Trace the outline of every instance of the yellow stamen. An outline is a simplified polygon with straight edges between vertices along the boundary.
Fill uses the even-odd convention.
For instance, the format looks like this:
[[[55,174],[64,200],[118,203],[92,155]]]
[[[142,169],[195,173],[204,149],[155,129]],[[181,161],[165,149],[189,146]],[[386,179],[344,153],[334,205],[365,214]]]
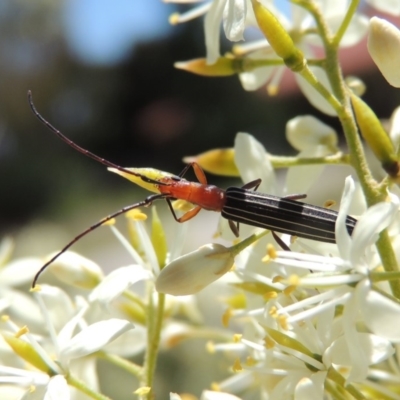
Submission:
[[[234,334],[233,338],[233,342],[235,343],[239,343],[240,342],[242,338],[242,334]]]
[[[243,370],[243,368],[241,364],[239,359],[236,359],[232,368],[234,372],[238,372]]]
[[[264,299],[267,300],[273,299],[277,298],[278,294],[276,291],[269,291],[271,292],[266,292],[263,296]]]
[[[289,328],[287,321],[287,317],[284,315],[280,315],[278,318],[279,325],[283,328],[281,329],[288,330]]]
[[[18,338],[22,336],[27,333],[29,333],[29,328],[28,330],[27,326],[25,326],[21,328],[15,335],[16,338]]]
[[[233,313],[233,312],[231,308],[228,308],[224,313],[222,316],[222,324],[224,327],[228,327],[231,317],[232,319]]]
[[[295,285],[291,285],[287,287],[283,290],[283,294],[285,294],[287,296],[294,292],[296,290],[297,286]]]
[[[147,215],[141,212],[140,209],[132,209],[126,213],[126,218],[131,219],[135,221],[142,221],[147,219]]]
[[[268,336],[267,335],[264,339],[264,344],[267,349],[271,349],[275,347],[275,341],[274,341]]]

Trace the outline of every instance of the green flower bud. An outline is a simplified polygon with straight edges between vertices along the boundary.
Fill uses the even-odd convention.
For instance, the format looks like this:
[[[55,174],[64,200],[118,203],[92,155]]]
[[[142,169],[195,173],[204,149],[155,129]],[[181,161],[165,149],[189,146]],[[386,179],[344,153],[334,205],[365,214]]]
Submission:
[[[277,55],[283,59],[288,68],[295,72],[298,72],[302,70],[305,64],[305,59],[302,52],[296,47],[291,37],[276,17],[257,0],[252,0],[253,9],[260,29]]]
[[[391,176],[394,177],[398,175],[399,171],[399,166],[394,147],[388,135],[382,126],[379,120],[371,108],[360,98],[351,93],[352,103],[356,118],[361,134],[373,152],[380,162],[385,171]]]

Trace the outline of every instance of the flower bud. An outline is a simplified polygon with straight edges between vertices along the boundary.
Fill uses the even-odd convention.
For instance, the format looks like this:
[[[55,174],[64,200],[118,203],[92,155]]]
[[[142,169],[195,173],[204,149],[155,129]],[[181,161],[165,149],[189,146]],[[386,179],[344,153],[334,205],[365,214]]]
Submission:
[[[156,281],[156,288],[158,292],[165,293],[177,296],[194,294],[218,279],[232,268],[236,252],[231,250],[220,244],[208,244],[195,251],[178,258],[173,261],[164,268],[159,275]]]
[[[299,116],[292,119],[286,124],[286,137],[289,143],[297,150],[302,151],[316,146],[323,145],[331,149],[337,148],[337,135],[334,129],[323,123],[313,116],[306,115],[304,116]]]
[[[103,279],[103,274],[99,266],[94,262],[76,253],[70,251],[66,251],[49,266],[49,269],[57,278],[66,283],[80,288],[89,289],[93,288]],[[48,259],[50,259],[54,254],[51,254]]]
[[[370,55],[389,84],[395,87],[400,87],[400,32],[394,25],[383,19],[374,16],[370,21],[369,27],[368,44],[368,48]]]
[[[144,181],[141,177],[119,170],[115,168],[108,168],[108,170],[117,174],[127,179],[141,187],[149,191],[156,193],[160,193],[157,186],[155,184]],[[174,176],[173,174],[155,169],[151,168],[125,168],[125,169],[141,175],[152,180],[157,181],[161,180],[162,178]]]
[[[203,76],[217,77],[218,76],[229,76],[241,72],[238,66],[242,64],[241,62],[233,58],[225,57],[219,57],[216,62],[210,65],[205,58],[200,58],[187,61],[183,62],[177,62],[174,64],[175,68],[180,69],[196,74]]]
[[[160,219],[158,215],[156,207],[152,207],[152,222],[151,241],[155,252],[157,257],[158,263],[161,269],[165,264],[168,253],[168,247],[167,243],[166,234]]]
[[[202,169],[206,171],[217,175],[224,176],[229,176],[236,177],[240,176],[234,160],[235,153],[233,148],[228,148],[224,149],[213,149],[195,156],[186,157],[182,160],[186,163],[196,162]]]
[[[260,29],[277,55],[283,59],[288,68],[295,72],[299,72],[303,69],[305,62],[302,52],[295,46],[291,37],[276,17],[257,0],[252,0],[252,4],[258,25]]]
[[[360,98],[351,93],[352,103],[356,118],[361,134],[381,164],[383,168],[390,176],[394,177],[398,175],[399,171],[399,166],[393,144],[385,130],[383,128],[379,120],[371,108]]]
[[[26,361],[41,371],[46,372],[44,373],[49,373],[53,372],[49,367],[43,360],[33,347],[33,346],[26,341],[9,334],[10,333],[3,333],[3,337],[5,341],[13,350],[17,354]]]

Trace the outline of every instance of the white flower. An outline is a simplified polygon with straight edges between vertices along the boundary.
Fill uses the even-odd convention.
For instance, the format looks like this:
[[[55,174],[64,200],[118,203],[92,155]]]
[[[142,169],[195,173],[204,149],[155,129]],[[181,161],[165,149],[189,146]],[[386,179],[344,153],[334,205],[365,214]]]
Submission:
[[[92,288],[99,283],[103,276],[103,273],[100,267],[94,262],[72,251],[67,251],[59,256],[55,261],[48,266],[49,271],[62,281],[68,284],[76,287],[89,289]],[[57,253],[53,253],[46,258],[50,259]]]
[[[245,27],[247,14],[247,10],[252,8],[251,7],[248,0],[214,0],[205,18],[204,28],[205,30],[205,40],[207,51],[207,62],[212,65],[220,55],[219,48],[219,35],[221,20],[223,23],[225,34],[228,40],[234,41],[243,40],[243,34]]]
[[[291,20],[287,19],[285,15],[277,9],[272,9],[275,15],[291,35],[297,47],[302,50],[307,58],[319,58],[318,53],[322,46],[321,38],[314,33],[316,28],[314,20],[308,12],[295,4],[291,4]],[[268,82],[268,93],[277,94],[279,82],[283,74],[284,66],[277,67],[270,66],[239,74],[241,82],[245,90],[256,90]],[[333,2],[319,0],[315,2],[324,16],[326,22],[332,33],[336,32],[348,8],[348,1],[344,0]],[[365,34],[367,29],[367,20],[363,15],[355,14],[340,44],[341,48],[353,46],[359,42]],[[335,111],[327,101],[298,74],[295,74],[296,81],[303,93],[313,106],[319,110],[329,115],[335,115]],[[266,40],[258,42],[256,46],[250,43],[243,46],[236,46],[233,51],[238,54],[242,54],[255,59],[272,59],[273,52]],[[310,68],[319,81],[331,92],[330,84],[323,69],[311,66]]]
[[[353,181],[347,178],[336,226],[337,247],[313,242],[304,246],[300,239],[290,247],[301,249],[302,253],[277,251],[268,264],[264,266],[259,260],[264,256],[261,244],[246,249],[235,258],[235,272],[244,284],[236,283],[239,288],[251,283],[260,291],[264,288],[268,302],[265,306],[258,297],[246,292],[247,309],[232,310],[231,322],[236,323],[248,319],[242,341],[234,344],[218,344],[213,347],[217,351],[224,351],[243,360],[240,367],[244,370],[217,385],[222,390],[233,393],[240,393],[251,388],[254,380],[261,379],[265,382],[258,395],[279,400],[283,395],[310,398],[322,398],[324,394],[324,383],[331,366],[339,367],[348,382],[363,382],[368,387],[383,391],[387,390],[383,377],[376,381],[379,374],[378,363],[389,359],[394,353],[394,345],[400,338],[400,328],[392,322],[400,312],[400,306],[383,294],[375,290],[370,281],[370,275],[381,263],[374,244],[383,228],[390,227],[391,236],[397,237],[399,199],[393,194],[389,194],[387,202],[377,204],[369,209],[360,217],[351,237],[347,232],[345,222],[355,189]],[[254,161],[259,171],[268,162],[259,145],[251,137],[241,134],[237,137],[238,169],[246,172],[246,159],[251,171]],[[311,150],[318,148],[318,135],[309,142]],[[366,332],[357,331],[356,323],[362,324],[367,328]],[[343,306],[343,313],[335,316],[335,309],[339,306]],[[251,361],[247,362],[243,353],[246,349]],[[380,288],[383,292],[387,291],[387,285],[381,283]],[[265,331],[269,339],[266,347],[264,343]],[[298,179],[307,185],[306,180],[299,175]],[[251,180],[253,175],[245,176]]]
[[[200,400],[241,400],[240,398],[231,394],[227,393],[222,393],[224,392],[206,390],[202,392]]]
[[[234,41],[243,40],[243,33],[245,28],[248,24],[247,19],[247,14],[251,7],[249,0],[214,0],[210,2],[203,4],[192,9],[188,12],[180,15],[174,14],[170,21],[175,24],[185,22],[201,15],[206,14],[204,24],[205,39],[207,54],[207,62],[212,65],[220,55],[220,26],[222,21],[225,34],[229,40]],[[180,0],[172,0],[168,2],[180,3]],[[195,1],[193,2],[200,2],[201,0]]]
[[[376,17],[372,17],[369,25],[368,46],[368,50],[375,63],[387,81],[394,87],[400,87],[400,32],[394,25],[383,19]]]
[[[220,26],[222,21],[226,38],[231,41],[243,40],[243,33],[246,27],[257,27],[250,0],[214,0],[190,11],[180,16],[174,16],[173,20],[176,24],[206,13],[204,26],[207,55],[207,62],[211,64],[215,63],[220,55]],[[284,13],[274,6],[272,1],[264,0],[263,3],[279,20],[292,37],[297,47],[309,58],[319,58],[318,48],[322,48],[321,38],[315,32],[317,28],[314,19],[305,9],[295,4],[291,4],[291,20],[288,19]],[[272,95],[277,93],[280,81],[286,66],[270,66],[260,67],[238,74],[245,90],[256,90],[268,82],[268,92]],[[234,47],[233,51],[236,55],[257,60],[275,60],[280,61],[265,39],[258,39]],[[318,0],[314,2],[324,16],[327,25],[333,34],[337,31],[348,9],[348,0],[329,2]],[[358,43],[366,33],[368,20],[363,15],[355,14],[346,31],[340,43],[340,47],[350,47]],[[329,115],[336,115],[330,104],[312,87],[302,78],[297,73],[295,76],[299,86],[312,105],[321,111]],[[323,69],[311,66],[310,68],[319,81],[327,88],[331,90],[330,84]]]
[[[134,325],[125,320],[117,319],[111,319],[97,322],[85,328],[73,337],[60,348],[60,360],[62,360],[65,364],[68,360],[85,356],[101,349],[107,344],[111,342],[128,330],[133,329]]]
[[[113,300],[136,282],[143,280],[151,279],[152,277],[150,272],[137,265],[133,265],[125,267],[121,267],[113,271],[107,276],[102,281],[92,292],[89,297],[89,301],[99,301],[104,306],[109,305]]]
[[[332,149],[336,150],[337,143],[338,141],[337,134],[334,129],[323,123],[313,116],[309,115],[304,116],[298,116],[288,121],[286,125],[286,137],[289,143],[296,149],[300,151],[321,146],[326,146],[328,151]]]
[[[231,269],[234,261],[234,253],[224,246],[217,244],[208,244],[191,253],[185,255],[174,260],[161,271],[156,281],[156,288],[158,292],[171,294],[177,296],[187,295],[196,293],[219,278]]]

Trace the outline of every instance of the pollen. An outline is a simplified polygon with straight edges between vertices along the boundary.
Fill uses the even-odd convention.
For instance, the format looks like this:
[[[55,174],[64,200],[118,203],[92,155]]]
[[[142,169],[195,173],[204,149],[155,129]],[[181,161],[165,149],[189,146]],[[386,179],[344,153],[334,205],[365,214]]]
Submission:
[[[221,392],[221,388],[219,384],[216,382],[212,382],[210,386],[211,390],[218,392]]]
[[[270,316],[272,316],[274,318],[278,317],[277,316],[277,308],[276,306],[272,306],[269,310],[269,312],[268,312]]]
[[[193,204],[187,201],[182,199],[178,199],[178,200],[173,201],[172,205],[174,210],[177,210],[183,212],[187,212],[193,209]]]
[[[268,95],[272,97],[277,95],[279,91],[279,86],[275,84],[269,84],[271,85],[267,85],[267,91]]]
[[[135,209],[128,211],[126,214],[126,218],[131,219],[135,221],[142,221],[147,219],[147,215],[141,212],[140,209]]]
[[[27,333],[29,333],[29,330],[26,325],[25,326],[21,328],[18,332],[15,333],[15,337],[18,338],[26,334]]]
[[[264,256],[261,260],[262,262],[267,263],[271,262],[271,258],[268,254]]]
[[[215,345],[214,347],[214,342],[212,341],[208,341],[205,346],[207,351],[209,352],[207,353],[214,354],[216,352]]]
[[[111,225],[115,225],[116,220],[114,219],[116,218],[112,218],[108,220],[103,223],[104,227],[106,225],[110,226]]]
[[[276,275],[272,280],[273,283],[279,283],[285,278],[279,275]]]
[[[240,342],[242,338],[242,334],[234,334],[233,338],[233,342],[235,343],[239,343]]]
[[[245,365],[249,367],[251,367],[257,364],[257,361],[253,358],[249,356],[246,359]]]
[[[298,275],[294,274],[289,277],[289,281],[290,285],[296,285],[296,286],[300,284],[300,277]]]
[[[243,370],[243,368],[241,364],[240,359],[236,359],[232,368],[234,372],[239,372]]]
[[[264,344],[267,349],[271,349],[275,347],[275,341],[274,341],[268,336],[267,335],[264,339]]]
[[[277,256],[276,250],[274,246],[272,244],[268,244],[267,247],[267,253],[271,259],[275,259]]]
[[[294,292],[296,290],[297,286],[295,285],[290,285],[286,287],[283,291],[283,293],[287,296]]]
[[[41,290],[41,289],[40,285],[36,284],[34,288],[30,288],[30,292],[40,292]]]
[[[175,25],[179,24],[180,16],[180,14],[178,13],[175,13],[171,14],[169,18],[169,22],[171,25]]]
[[[230,308],[228,308],[224,313],[222,316],[222,324],[224,327],[228,327],[231,317],[232,319],[233,314],[233,310]]]
[[[333,200],[329,200],[325,201],[323,206],[326,208],[330,208],[336,204],[337,203]]]
[[[278,318],[279,325],[280,325],[282,329],[286,330],[290,329],[289,328],[287,321],[287,317],[284,315],[280,315]]]
[[[272,291],[264,293],[263,297],[265,300],[269,300],[277,298],[278,295],[276,291]]]

